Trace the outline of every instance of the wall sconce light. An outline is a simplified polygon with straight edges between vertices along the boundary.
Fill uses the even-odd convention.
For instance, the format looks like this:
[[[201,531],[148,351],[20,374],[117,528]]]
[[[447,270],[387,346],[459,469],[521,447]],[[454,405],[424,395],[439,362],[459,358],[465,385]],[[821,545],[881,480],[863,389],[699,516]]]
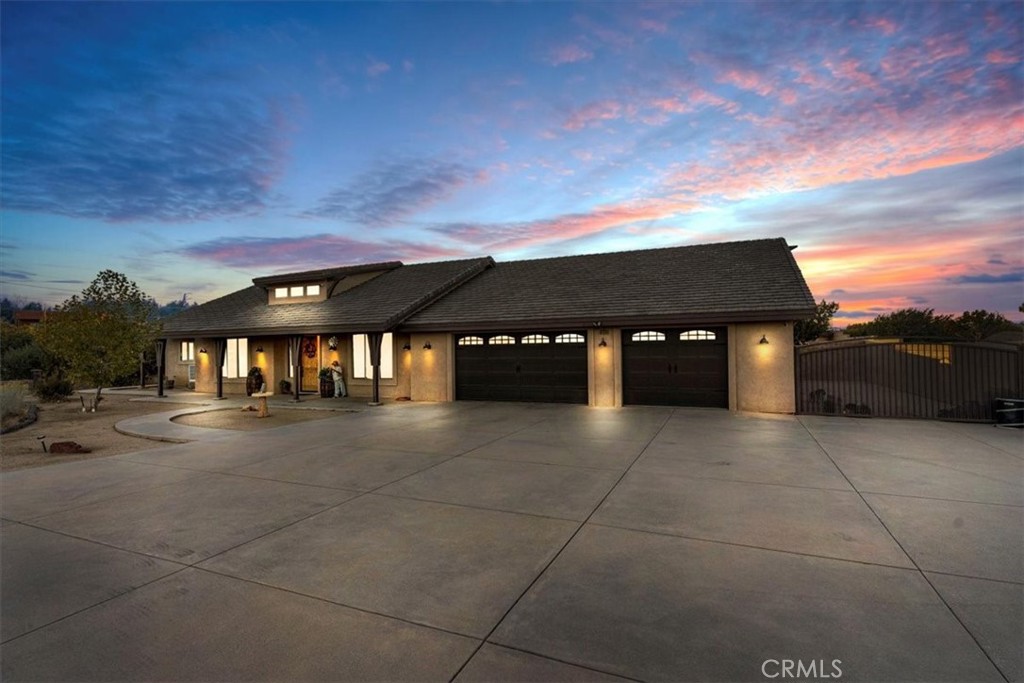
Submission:
[[[205,347],[200,347],[198,351],[201,354],[207,354],[207,351]]]
[[[763,336],[762,334],[761,340],[757,343],[766,345],[770,343],[769,342],[764,334]]]
[[[411,344],[408,342],[403,345],[403,350],[408,351],[412,350],[411,349]]]
[[[328,341],[328,345],[330,350],[336,350],[338,346],[339,342],[338,338],[335,336],[331,336]]]
[[[602,338],[599,343],[598,346],[602,348],[607,347],[607,343],[606,339]]]
[[[264,351],[264,349],[262,345],[258,346],[257,346],[255,350],[258,353],[263,353]]]
[[[423,349],[428,350],[430,350],[432,347],[430,341],[426,341],[423,346]]]

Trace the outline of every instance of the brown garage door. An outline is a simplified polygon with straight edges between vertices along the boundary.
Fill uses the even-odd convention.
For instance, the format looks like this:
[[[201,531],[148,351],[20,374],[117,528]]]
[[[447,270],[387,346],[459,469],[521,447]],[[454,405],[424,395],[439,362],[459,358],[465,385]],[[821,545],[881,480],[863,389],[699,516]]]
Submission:
[[[455,351],[456,369],[455,374],[456,400],[526,401],[535,402],[588,403],[586,336],[582,331],[565,332],[495,333],[457,335]]]
[[[628,330],[623,331],[623,402],[629,404],[663,405],[728,408],[728,365],[726,328],[702,327],[701,328]]]

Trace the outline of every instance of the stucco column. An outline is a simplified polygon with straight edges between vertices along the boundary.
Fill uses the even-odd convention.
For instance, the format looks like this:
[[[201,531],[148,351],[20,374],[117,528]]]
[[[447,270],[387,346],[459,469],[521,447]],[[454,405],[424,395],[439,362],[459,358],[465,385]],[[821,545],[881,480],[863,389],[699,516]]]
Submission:
[[[735,402],[731,402],[730,408],[741,411],[795,414],[795,353],[793,337],[793,324],[789,322],[766,322],[762,323],[737,323],[730,328],[730,378],[734,380],[734,390]]]
[[[588,330],[587,337],[588,372],[588,405],[592,407],[622,407],[622,399],[621,329],[616,328],[597,328]]]

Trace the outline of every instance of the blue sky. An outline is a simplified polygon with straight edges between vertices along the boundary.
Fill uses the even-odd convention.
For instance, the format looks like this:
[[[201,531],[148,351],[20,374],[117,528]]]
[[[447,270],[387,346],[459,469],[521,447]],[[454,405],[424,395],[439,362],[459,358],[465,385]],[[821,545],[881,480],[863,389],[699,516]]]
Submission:
[[[10,298],[60,303],[106,267],[123,272],[161,303],[183,296],[202,302],[244,287],[257,275],[380,260],[424,261],[489,254],[500,260],[780,236],[789,239],[815,296],[841,302],[840,320],[854,321],[908,305],[955,313],[982,307],[1015,318],[1024,296],[1024,6],[1020,2],[942,3],[81,3],[2,3],[2,176],[0,222],[0,289]]]

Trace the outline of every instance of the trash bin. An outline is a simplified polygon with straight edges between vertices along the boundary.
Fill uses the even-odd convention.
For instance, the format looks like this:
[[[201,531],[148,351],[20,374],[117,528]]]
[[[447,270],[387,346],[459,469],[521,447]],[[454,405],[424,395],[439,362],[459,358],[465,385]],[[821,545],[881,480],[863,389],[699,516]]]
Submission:
[[[1009,427],[1024,428],[1024,399],[1019,399],[997,398],[995,402],[996,427]]]

